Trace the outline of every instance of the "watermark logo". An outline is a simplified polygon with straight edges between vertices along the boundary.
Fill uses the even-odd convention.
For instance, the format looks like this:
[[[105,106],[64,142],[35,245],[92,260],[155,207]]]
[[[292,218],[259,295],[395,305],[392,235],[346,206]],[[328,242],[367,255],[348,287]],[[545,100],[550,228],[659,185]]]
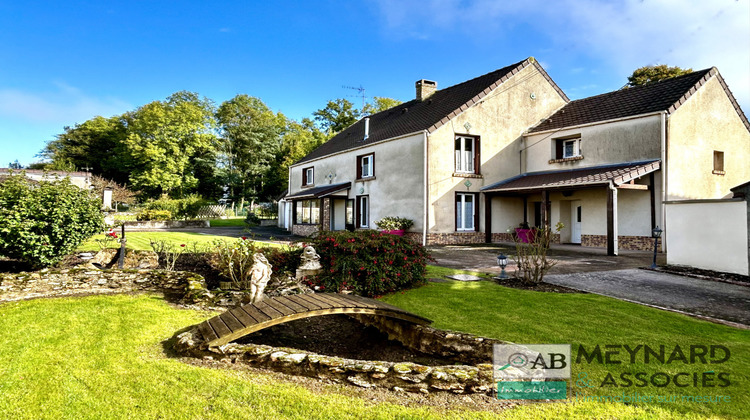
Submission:
[[[497,392],[498,399],[525,399],[530,400],[553,399],[567,399],[567,382],[563,380],[570,378],[571,352],[571,344],[495,344],[493,348],[493,366],[494,378],[498,385]],[[558,381],[550,381],[550,379],[562,379]]]
[[[570,378],[571,344],[497,344],[493,346],[494,376],[495,381],[520,380],[563,379]]]

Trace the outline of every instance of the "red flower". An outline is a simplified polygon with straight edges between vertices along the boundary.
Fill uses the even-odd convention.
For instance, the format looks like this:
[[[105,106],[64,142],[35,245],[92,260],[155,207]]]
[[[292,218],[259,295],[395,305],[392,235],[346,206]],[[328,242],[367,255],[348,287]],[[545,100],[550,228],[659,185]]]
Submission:
[[[187,246],[184,244],[179,245],[182,247],[183,247]]]
[[[247,240],[247,238],[248,237],[244,236],[240,238],[243,240]]]

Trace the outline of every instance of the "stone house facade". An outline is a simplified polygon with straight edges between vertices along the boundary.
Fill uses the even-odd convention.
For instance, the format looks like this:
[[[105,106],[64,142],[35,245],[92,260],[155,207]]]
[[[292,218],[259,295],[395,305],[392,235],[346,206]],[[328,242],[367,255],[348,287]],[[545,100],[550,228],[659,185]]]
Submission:
[[[309,235],[316,231],[375,228],[374,222],[385,216],[407,217],[415,222],[408,235],[424,244],[473,243],[511,240],[508,230],[523,224],[542,226],[562,222],[565,226],[556,240],[586,246],[607,246],[612,255],[620,249],[641,249],[652,246],[651,229],[657,225],[667,229],[662,202],[670,199],[721,198],[733,186],[750,179],[750,125],[715,67],[646,86],[630,88],[571,102],[533,57],[523,61],[439,91],[435,82],[420,79],[416,84],[416,99],[358,121],[289,168],[289,192],[280,205],[280,220],[296,234]]]

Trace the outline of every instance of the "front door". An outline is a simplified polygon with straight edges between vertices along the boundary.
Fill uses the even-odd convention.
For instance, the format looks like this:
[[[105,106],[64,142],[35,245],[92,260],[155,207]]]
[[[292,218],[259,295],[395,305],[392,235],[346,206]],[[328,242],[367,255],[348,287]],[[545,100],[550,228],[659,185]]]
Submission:
[[[577,244],[581,244],[581,233],[582,211],[581,201],[577,200],[575,201],[571,201],[571,242]]]

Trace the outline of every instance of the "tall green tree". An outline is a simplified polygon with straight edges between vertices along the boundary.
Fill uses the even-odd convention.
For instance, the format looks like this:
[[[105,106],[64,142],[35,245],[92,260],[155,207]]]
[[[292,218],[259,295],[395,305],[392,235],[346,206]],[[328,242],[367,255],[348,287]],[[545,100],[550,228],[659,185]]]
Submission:
[[[230,196],[242,206],[247,200],[252,201],[269,198],[269,183],[271,179],[270,173],[280,150],[282,134],[286,124],[286,117],[280,113],[274,113],[258,98],[242,94],[220,104],[216,114],[221,134],[221,151],[226,182]]]
[[[132,162],[132,170],[130,180],[134,188],[140,190],[150,196],[168,195],[181,196],[195,189],[199,183],[194,173],[193,158],[209,152],[216,146],[214,111],[213,103],[208,98],[200,98],[197,93],[182,91],[169,96],[165,101],[155,101],[145,105],[130,113],[126,117],[128,135],[124,143]]]
[[[369,115],[384,111],[391,108],[401,104],[402,102],[396,99],[384,97],[379,97],[375,96],[372,101],[367,103],[364,107],[362,111],[362,115]]]
[[[48,143],[39,155],[49,161],[45,169],[58,170],[80,170],[84,168],[93,173],[120,183],[128,183],[130,159],[125,149],[124,142],[127,135],[125,122],[122,116],[115,116],[108,118],[97,116],[85,122],[71,127],[65,127],[64,132]]]
[[[270,192],[275,196],[280,195],[288,186],[288,167],[304,157],[326,141],[328,136],[316,127],[314,122],[306,117],[300,122],[292,120],[288,120],[281,141],[281,146],[273,167],[271,172],[272,180],[272,189]]]
[[[354,107],[353,103],[343,98],[328,101],[325,107],[312,113],[319,128],[330,136],[342,131],[357,121],[360,117],[362,112]]]
[[[671,67],[664,64],[659,65],[645,66],[637,69],[627,78],[628,82],[627,87],[631,87],[643,85],[679,76],[693,72],[692,68],[685,69],[675,66]]]

